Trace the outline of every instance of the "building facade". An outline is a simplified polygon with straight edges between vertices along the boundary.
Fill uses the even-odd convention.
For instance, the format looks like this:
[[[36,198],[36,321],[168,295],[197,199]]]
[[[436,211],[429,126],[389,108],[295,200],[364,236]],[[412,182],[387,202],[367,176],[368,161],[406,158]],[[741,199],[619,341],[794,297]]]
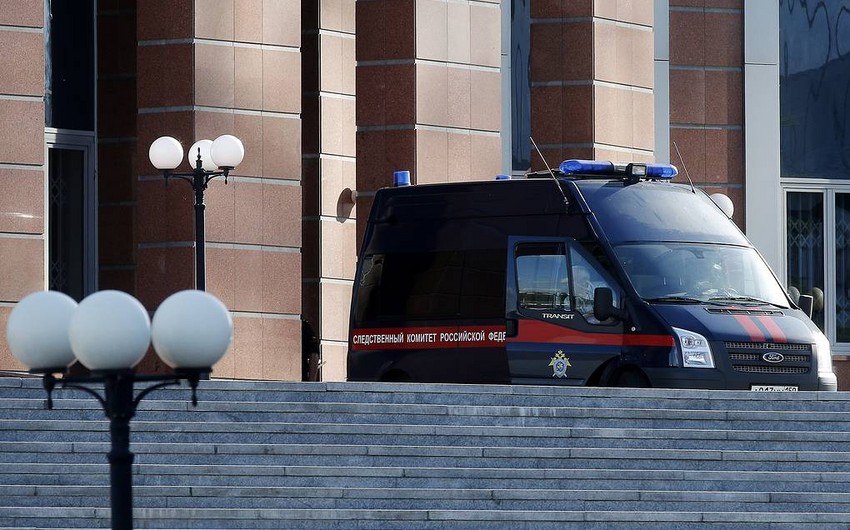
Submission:
[[[850,48],[850,2],[836,0],[813,3],[790,0],[781,0],[780,5],[779,30],[779,125],[780,183],[779,196],[783,207],[772,219],[782,227],[780,248],[785,251],[782,274],[790,288],[815,296],[815,322],[823,329],[833,345],[833,352],[842,367],[850,351],[850,248],[849,204],[850,144],[846,124],[850,115],[846,94],[850,80],[847,54]]]
[[[520,174],[571,158],[673,162],[705,191],[727,193],[736,205],[735,221],[749,234],[779,276],[800,292],[822,294],[816,318],[833,342],[841,368],[850,315],[844,269],[846,208],[843,94],[831,88],[844,81],[843,0],[827,0],[815,6],[795,0],[641,0],[24,0],[0,3],[0,189],[0,330],[15,302],[36,289],[59,289],[78,299],[98,289],[121,289],[138,297],[152,312],[169,293],[194,286],[194,231],[191,189],[178,181],[167,185],[146,158],[149,145],[158,136],[171,135],[188,147],[196,140],[230,133],[242,139],[247,156],[227,181],[213,180],[206,194],[207,288],[227,305],[234,315],[235,341],[214,375],[229,378],[344,380],[348,315],[358,244],[375,190],[390,183],[393,170],[410,169],[414,184],[489,178],[501,173]],[[0,339],[0,370],[21,370]],[[151,355],[143,362],[146,370],[162,369]]]

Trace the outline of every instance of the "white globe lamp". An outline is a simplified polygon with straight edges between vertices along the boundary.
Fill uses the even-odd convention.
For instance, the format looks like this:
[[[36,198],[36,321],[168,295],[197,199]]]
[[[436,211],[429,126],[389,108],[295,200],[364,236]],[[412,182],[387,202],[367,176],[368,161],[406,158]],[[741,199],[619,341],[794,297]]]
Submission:
[[[214,296],[200,290],[186,290],[171,295],[157,309],[152,322],[152,338],[153,344],[160,358],[171,367],[177,369],[199,369],[210,368],[224,356],[232,340],[233,328],[232,318],[223,303]]]
[[[202,163],[202,168],[207,171],[214,171],[218,170],[218,166],[213,162],[210,153],[213,142],[207,139],[203,139],[195,142],[191,147],[187,153],[187,159],[190,165],[194,169],[197,165],[197,158],[200,150],[200,154]]]
[[[240,164],[243,160],[245,151],[242,142],[236,137],[232,135],[221,135],[212,144],[210,152],[213,163],[221,168],[234,168]]]
[[[54,371],[63,372],[75,359],[69,339],[68,332],[71,319],[77,307],[77,302],[65,294],[55,291],[41,291],[29,295],[18,302],[8,318],[6,330],[8,346],[13,356],[25,366],[34,372],[45,371]]]
[[[87,297],[80,303],[71,320],[69,330],[71,346],[78,360],[86,367],[93,371],[130,369],[140,362],[149,347],[151,334],[150,319],[147,311],[140,302],[128,294],[120,291],[108,290],[97,292]]]
[[[151,145],[149,149],[149,158],[153,166],[159,170],[172,170],[177,168],[183,160],[183,148],[179,141],[172,137],[168,136],[163,136],[155,140]]]

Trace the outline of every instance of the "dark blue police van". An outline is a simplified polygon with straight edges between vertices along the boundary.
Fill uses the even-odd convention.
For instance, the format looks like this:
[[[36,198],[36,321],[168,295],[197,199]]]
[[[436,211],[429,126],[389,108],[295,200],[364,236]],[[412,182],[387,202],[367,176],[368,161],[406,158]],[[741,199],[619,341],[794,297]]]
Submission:
[[[569,160],[558,171],[535,174],[519,179],[393,187],[377,191],[360,253],[351,309],[348,373],[350,381],[392,381],[537,384],[736,389],[764,391],[837,390],[829,342],[809,318],[811,299],[791,300],[753,245],[713,200],[691,185],[671,183],[677,169],[671,165]]]

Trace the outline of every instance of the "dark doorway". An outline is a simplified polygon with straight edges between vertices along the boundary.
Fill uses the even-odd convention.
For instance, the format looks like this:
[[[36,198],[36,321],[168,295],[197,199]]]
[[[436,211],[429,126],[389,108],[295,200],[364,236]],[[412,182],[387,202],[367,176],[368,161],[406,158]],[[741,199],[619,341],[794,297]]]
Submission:
[[[86,170],[85,151],[78,149],[68,149],[52,147],[48,152],[48,173],[49,185],[48,190],[49,212],[48,263],[49,289],[64,292],[79,302],[85,294],[85,209],[84,195]]]

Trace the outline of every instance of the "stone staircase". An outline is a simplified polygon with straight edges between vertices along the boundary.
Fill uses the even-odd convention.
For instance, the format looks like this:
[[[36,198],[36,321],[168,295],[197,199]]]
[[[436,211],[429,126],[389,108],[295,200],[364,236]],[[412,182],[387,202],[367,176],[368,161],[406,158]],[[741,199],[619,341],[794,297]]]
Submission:
[[[203,381],[199,389],[199,406],[192,408],[187,388],[161,389],[145,398],[133,423],[135,528],[171,529],[690,529],[850,529],[850,396],[840,392],[763,394],[713,391],[395,384],[243,382]],[[0,378],[0,530],[43,528],[109,528],[108,424],[97,401],[76,390],[57,390],[54,410],[46,410],[40,379]]]

